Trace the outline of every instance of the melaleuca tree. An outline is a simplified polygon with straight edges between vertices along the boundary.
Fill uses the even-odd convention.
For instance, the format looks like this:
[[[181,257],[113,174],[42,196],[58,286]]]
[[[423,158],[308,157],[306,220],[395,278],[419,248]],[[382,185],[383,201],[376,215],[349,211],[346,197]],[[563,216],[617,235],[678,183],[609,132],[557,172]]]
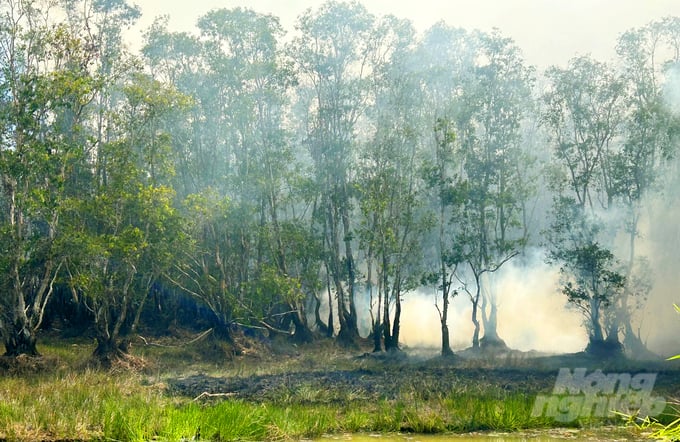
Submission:
[[[437,228],[435,245],[438,266],[437,271],[425,272],[422,281],[424,285],[434,285],[437,291],[441,291],[441,307],[439,307],[439,301],[435,302],[439,315],[441,327],[441,352],[443,357],[453,354],[450,343],[450,334],[448,322],[450,302],[458,293],[455,283],[455,276],[459,260],[455,253],[449,226],[451,219],[451,211],[456,209],[461,203],[461,192],[464,188],[457,175],[453,174],[455,159],[453,146],[456,138],[452,123],[448,120],[441,118],[436,121],[434,129],[435,135],[435,150],[434,161],[423,163],[422,172],[426,187],[436,198],[435,216]]]
[[[145,43],[142,49],[142,53],[145,64],[152,78],[161,82],[174,85],[178,90],[192,98],[195,104],[188,109],[188,117],[181,121],[176,121],[172,129],[175,174],[173,182],[180,199],[209,187],[216,187],[223,174],[218,168],[223,162],[216,160],[219,154],[215,151],[220,142],[214,138],[214,128],[210,126],[211,118],[215,118],[217,110],[209,108],[205,105],[211,102],[211,96],[216,93],[217,85],[205,80],[207,68],[204,57],[204,47],[199,37],[188,33],[176,33],[168,30],[168,17],[159,17],[145,33]]]
[[[254,217],[249,216],[248,212],[256,213],[258,201],[256,175],[252,169],[257,163],[255,158],[258,123],[265,124],[257,117],[258,110],[275,112],[278,104],[267,99],[278,100],[282,78],[276,78],[278,66],[277,41],[283,32],[276,18],[259,14],[247,9],[236,8],[232,10],[224,9],[213,10],[199,19],[198,26],[201,34],[202,54],[205,69],[202,73],[204,88],[198,95],[206,123],[202,129],[217,139],[205,141],[213,144],[209,159],[218,169],[215,175],[216,183],[208,183],[224,192],[243,213],[243,243],[253,242],[248,237],[249,223]],[[248,249],[243,251],[246,265],[252,251]],[[243,267],[241,271],[244,277],[248,271]],[[266,108],[258,109],[258,105]]]
[[[107,178],[107,152],[99,150],[113,138],[112,128],[114,124],[111,119],[121,99],[120,84],[129,73],[137,69],[136,60],[127,49],[123,37],[123,32],[135,24],[141,14],[139,8],[129,4],[127,0],[60,0],[58,3],[63,7],[64,22],[85,41],[88,47],[97,54],[90,69],[100,85],[91,105],[95,114],[88,121],[89,136],[93,137],[96,141],[92,143],[88,159],[94,163],[95,174],[104,182]]]
[[[412,68],[412,45],[414,32],[409,22],[398,20],[392,17],[385,17],[379,20],[371,38],[372,52],[371,66],[374,103],[366,112],[373,128],[367,141],[360,146],[356,185],[361,216],[361,223],[358,229],[360,241],[359,246],[365,257],[367,290],[371,299],[371,314],[374,351],[398,349],[401,323],[402,299],[417,284],[422,260],[421,237],[425,228],[421,181],[418,175],[419,169],[421,140],[419,134],[422,97],[418,85],[418,79]]]
[[[121,90],[124,100],[110,120],[110,140],[98,149],[106,158],[106,179],[102,180],[94,173],[87,189],[66,201],[62,207],[64,224],[65,269],[73,296],[83,302],[93,315],[97,342],[94,354],[106,365],[126,355],[129,334],[137,326],[143,306],[152,285],[167,273],[183,246],[184,239],[172,189],[161,182],[171,173],[168,162],[157,160],[168,138],[162,127],[164,117],[186,106],[186,97],[169,87],[163,86],[140,74],[132,74]]]
[[[303,125],[299,131],[307,147],[313,166],[315,186],[318,192],[315,206],[314,223],[325,249],[324,257],[329,285],[335,294],[340,341],[352,345],[358,338],[358,314],[355,297],[357,285],[357,265],[353,208],[355,201],[352,193],[356,158],[356,125],[368,103],[367,77],[370,71],[369,63],[371,52],[369,42],[375,19],[357,2],[348,3],[329,1],[315,10],[308,10],[300,16],[297,27],[298,33],[289,47],[290,56],[295,60],[295,67],[299,74],[298,97],[299,120]]]
[[[593,217],[572,197],[557,197],[553,206],[553,221],[546,235],[549,248],[548,261],[559,266],[561,278],[561,292],[566,296],[569,303],[577,308],[584,316],[584,323],[589,335],[588,352],[600,355],[609,355],[619,352],[618,336],[610,336],[612,316],[604,313],[623,293],[627,278],[618,270],[619,264],[613,253],[607,248],[601,245],[598,238],[604,225]]]
[[[412,68],[422,83],[423,100],[420,105],[423,116],[422,132],[430,136],[424,136],[424,148],[422,153],[421,178],[429,196],[426,200],[430,207],[431,216],[436,226],[429,235],[425,235],[424,272],[421,283],[426,286],[433,286],[435,290],[435,304],[439,315],[442,338],[442,355],[447,356],[451,354],[449,321],[449,308],[452,298],[458,294],[458,282],[454,277],[459,263],[455,252],[456,242],[451,228],[452,216],[461,203],[462,186],[457,159],[454,153],[456,138],[456,128],[452,118],[457,108],[456,100],[460,95],[474,68],[475,51],[473,41],[466,31],[449,27],[439,22],[427,31],[413,57]]]
[[[78,165],[87,155],[88,143],[83,133],[87,115],[86,107],[93,98],[98,84],[89,71],[96,54],[85,40],[66,27],[52,23],[48,4],[36,1],[10,1],[3,4],[0,10],[0,107],[0,181],[2,185],[0,228],[2,251],[0,284],[2,288],[0,299],[2,313],[1,332],[8,356],[23,354],[36,355],[36,332],[42,323],[47,305],[63,264],[63,253],[60,248],[60,206],[77,184],[74,177],[79,170]]]
[[[480,344],[491,347],[506,346],[497,333],[497,291],[492,277],[502,266],[519,253],[525,240],[520,223],[524,201],[528,196],[523,185],[523,165],[529,165],[521,148],[522,135],[521,124],[529,104],[532,73],[525,65],[518,48],[511,40],[495,34],[477,34],[477,57],[472,76],[468,77],[457,100],[458,106],[453,118],[457,140],[454,146],[465,188],[461,204],[453,216],[454,248],[462,266],[457,269],[460,280],[469,294],[473,305],[473,349],[480,346],[479,334],[480,330],[476,312],[480,306],[484,327],[484,337]]]
[[[591,209],[611,206],[613,195],[606,190],[609,186],[607,178],[599,180],[605,171],[604,167],[614,149],[614,139],[618,134],[622,120],[624,84],[610,66],[587,57],[581,57],[571,60],[566,68],[551,67],[546,73],[550,83],[550,89],[545,95],[545,108],[543,120],[550,134],[554,148],[555,158],[566,168],[560,186],[569,190],[580,207]]]
[[[640,256],[637,245],[638,240],[642,234],[640,227],[644,204],[659,191],[659,179],[669,159],[675,153],[680,127],[664,96],[663,87],[668,68],[674,60],[664,54],[673,54],[672,48],[680,38],[680,24],[677,20],[667,19],[637,29],[629,30],[618,39],[617,50],[623,67],[622,74],[626,90],[625,107],[622,135],[623,140],[618,150],[607,164],[608,189],[617,205],[622,206],[625,213],[621,228],[628,237],[626,258],[623,271],[627,278],[626,289],[616,305],[617,317],[623,332],[626,350],[637,356],[650,356],[639,335],[633,328],[633,320],[637,311],[641,310],[652,287],[647,276],[650,270],[644,256]]]
[[[615,354],[621,351],[618,334],[619,328],[613,306],[622,295],[625,278],[616,267],[618,263],[611,250],[612,239],[605,236],[612,231],[599,227],[598,212],[607,210],[615,202],[611,188],[612,183],[608,168],[615,157],[616,146],[614,140],[619,134],[622,119],[624,84],[609,66],[586,57],[573,59],[566,69],[552,68],[546,73],[551,83],[547,93],[544,120],[555,148],[554,156],[562,168],[552,180],[557,192],[553,210],[554,221],[548,230],[549,261],[559,265],[563,276],[562,292],[566,294],[570,303],[579,306],[588,317],[587,326],[590,340],[588,350],[598,353]]]
[[[524,181],[531,165],[530,157],[521,148],[523,134],[521,125],[531,104],[532,70],[526,66],[519,50],[512,40],[495,33],[480,36],[480,56],[489,61],[478,67],[476,87],[483,91],[482,98],[473,107],[478,106],[475,117],[477,128],[475,136],[482,145],[484,168],[492,168],[493,178],[484,172],[480,175],[469,174],[467,166],[463,165],[469,186],[476,187],[481,183],[490,191],[488,205],[491,216],[481,215],[480,228],[485,223],[488,234],[483,234],[489,245],[487,249],[491,260],[485,265],[497,269],[520,251],[526,239],[521,222],[526,201],[530,196]],[[484,334],[481,343],[492,346],[504,343],[497,333],[497,315],[499,292],[490,280],[484,294],[484,304],[489,306],[488,312],[482,307]],[[475,166],[469,170],[478,171]],[[468,156],[465,164],[470,164]]]
[[[214,313],[226,323],[233,320],[233,309],[241,310],[240,322],[246,326],[251,321],[272,331],[288,333],[292,326],[294,339],[302,342],[312,339],[304,309],[305,299],[283,295],[286,290],[265,294],[261,287],[274,287],[288,278],[291,286],[315,287],[309,270],[310,260],[298,261],[292,241],[299,239],[299,220],[295,213],[299,178],[297,164],[283,123],[288,91],[294,79],[278,47],[278,41],[283,32],[276,18],[246,9],[215,9],[199,19],[200,37],[168,32],[161,21],[157,21],[148,32],[144,52],[146,60],[155,76],[174,80],[182,91],[193,96],[196,102],[191,111],[191,126],[177,126],[179,136],[187,145],[178,145],[176,151],[183,178],[177,182],[186,190],[183,196],[192,201],[200,201],[198,193],[210,193],[212,201],[228,201],[227,207],[206,202],[204,209],[211,215],[201,218],[209,225],[226,215],[229,224],[211,229],[210,236],[192,228],[201,260],[207,259],[209,250],[214,250],[210,268],[224,279],[224,302],[216,302],[217,291],[197,289],[195,274],[183,287],[212,308],[224,309]],[[185,274],[205,273],[203,269],[182,269]],[[305,297],[313,297],[312,290],[304,290]],[[283,296],[275,301],[276,292]]]

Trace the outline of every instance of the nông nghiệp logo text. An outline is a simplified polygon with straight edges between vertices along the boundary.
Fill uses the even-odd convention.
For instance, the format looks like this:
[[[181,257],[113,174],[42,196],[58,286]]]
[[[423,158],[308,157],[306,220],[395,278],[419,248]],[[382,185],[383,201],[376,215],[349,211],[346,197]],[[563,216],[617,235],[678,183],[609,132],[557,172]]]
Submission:
[[[656,380],[657,373],[604,373],[599,369],[587,374],[586,368],[577,368],[573,370],[566,368],[560,368],[552,394],[538,395],[534,403],[532,416],[537,417],[543,416],[554,418],[556,422],[568,423],[580,418],[603,417],[612,415],[616,412],[632,415],[655,417],[662,413],[666,405],[666,399],[652,395],[653,386]]]

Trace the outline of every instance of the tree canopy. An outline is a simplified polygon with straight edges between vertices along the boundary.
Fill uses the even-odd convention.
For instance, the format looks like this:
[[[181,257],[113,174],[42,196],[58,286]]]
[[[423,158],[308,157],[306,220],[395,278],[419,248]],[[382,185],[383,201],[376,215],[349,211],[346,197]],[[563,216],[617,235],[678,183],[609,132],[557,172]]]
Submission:
[[[473,349],[504,347],[498,313],[508,295],[495,279],[509,261],[521,263],[528,248],[541,249],[560,273],[559,293],[583,314],[592,349],[607,340],[637,351],[644,346],[633,328],[637,310],[653,292],[639,248],[643,217],[665,184],[666,172],[677,166],[678,110],[667,92],[677,86],[679,20],[671,17],[622,34],[616,47],[619,59],[608,64],[584,55],[540,73],[524,61],[520,47],[499,32],[469,31],[439,23],[420,35],[409,20],[370,14],[361,3],[331,0],[301,14],[290,37],[276,17],[244,8],[211,10],[199,19],[194,33],[172,31],[162,16],[145,31],[142,51],[132,54],[121,32],[135,23],[141,12],[126,1],[70,1],[8,0],[0,8],[0,334],[8,355],[37,354],[37,332],[51,320],[69,320],[53,301],[57,296],[84,311],[103,361],[125,353],[129,335],[145,324],[160,326],[181,320],[194,325],[178,309],[194,310],[226,340],[239,328],[307,343],[323,334],[351,347],[369,336],[376,351],[399,349],[401,314],[410,297],[429,288],[442,326],[442,353],[450,355],[450,306],[457,294],[470,301]]]

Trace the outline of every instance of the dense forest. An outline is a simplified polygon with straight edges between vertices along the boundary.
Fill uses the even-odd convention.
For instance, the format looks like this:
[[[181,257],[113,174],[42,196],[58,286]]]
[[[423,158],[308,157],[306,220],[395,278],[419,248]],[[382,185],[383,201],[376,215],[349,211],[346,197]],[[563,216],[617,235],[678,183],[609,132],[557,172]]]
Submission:
[[[142,327],[212,327],[223,340],[244,330],[264,336],[280,335],[301,343],[328,336],[347,346],[368,338],[376,351],[399,349],[403,300],[419,287],[434,290],[441,327],[441,353],[451,354],[450,302],[459,296],[471,302],[472,349],[504,348],[497,321],[504,294],[493,279],[510,262],[522,263],[528,250],[541,249],[545,260],[559,270],[563,301],[582,313],[590,351],[597,354],[646,353],[637,314],[654,293],[655,277],[642,241],[653,219],[668,223],[667,209],[678,203],[678,138],[680,134],[680,18],[668,18],[623,33],[616,43],[616,60],[604,62],[584,55],[541,72],[526,63],[514,42],[499,33],[464,30],[440,23],[419,34],[407,19],[372,15],[358,2],[329,1],[300,15],[295,30],[286,34],[276,17],[241,8],[212,10],[199,19],[194,33],[172,32],[162,16],[145,33],[140,53],[130,51],[122,35],[141,15],[127,0],[1,0],[0,15],[0,333],[8,355],[36,355],[38,330],[55,326],[88,331],[97,339],[96,356],[109,358],[126,351],[126,341]],[[662,239],[672,250],[680,245],[677,227]],[[360,333],[359,319],[370,318],[370,334]]]

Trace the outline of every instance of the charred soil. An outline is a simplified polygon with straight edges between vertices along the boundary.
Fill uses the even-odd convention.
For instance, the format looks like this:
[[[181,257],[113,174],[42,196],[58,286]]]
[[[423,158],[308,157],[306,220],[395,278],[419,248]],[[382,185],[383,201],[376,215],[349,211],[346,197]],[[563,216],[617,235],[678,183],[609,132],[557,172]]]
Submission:
[[[337,403],[351,401],[395,400],[409,396],[424,399],[453,396],[477,391],[499,397],[505,394],[518,393],[532,396],[552,393],[559,368],[586,368],[589,372],[600,369],[605,373],[629,373],[652,372],[657,373],[654,392],[668,398],[680,398],[680,364],[661,360],[640,362],[623,358],[599,359],[585,353],[550,355],[508,350],[497,352],[462,351],[452,356],[442,357],[426,350],[410,349],[398,352],[355,354],[329,343],[317,343],[301,347],[279,347],[269,352],[269,356],[251,355],[238,372],[228,375],[201,372],[181,373],[166,380],[169,394],[191,398],[237,398],[248,401],[265,402]]]

